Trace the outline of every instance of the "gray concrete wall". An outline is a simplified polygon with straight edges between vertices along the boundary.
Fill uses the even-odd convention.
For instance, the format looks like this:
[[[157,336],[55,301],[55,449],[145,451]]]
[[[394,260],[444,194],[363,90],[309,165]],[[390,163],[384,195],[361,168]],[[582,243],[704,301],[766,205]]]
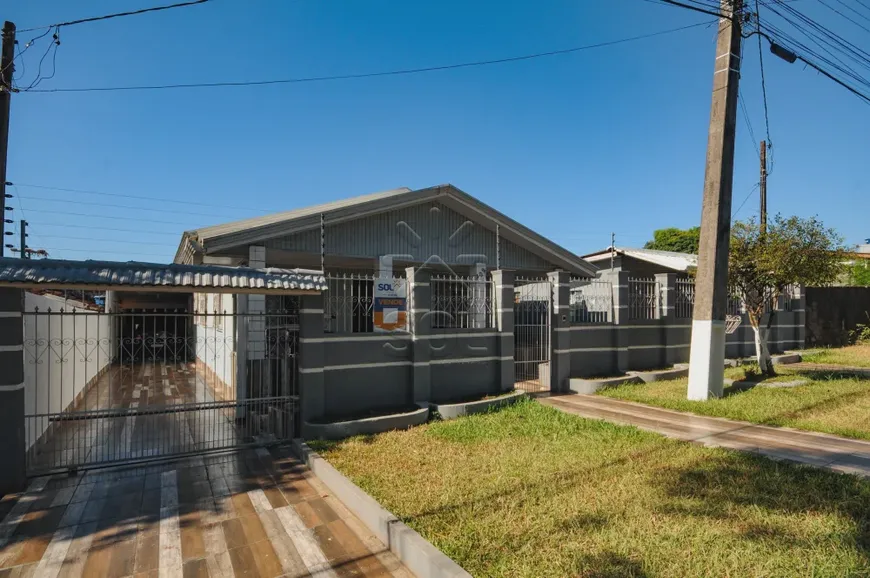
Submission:
[[[411,342],[409,335],[372,334],[368,335],[325,335],[323,339],[325,404],[323,417],[328,420],[357,415],[365,412],[410,406],[413,401]]]
[[[23,490],[26,482],[25,459],[25,421],[24,417],[25,403],[23,357],[23,330],[22,313],[24,306],[24,298],[22,289],[2,288],[0,292],[0,369],[0,448],[3,466],[0,470],[0,495],[16,492]]]
[[[688,363],[691,338],[691,321],[687,319],[661,319],[648,321],[633,321],[625,325],[572,325],[570,329],[571,341],[571,377],[597,377],[616,374],[630,370],[634,371],[659,368],[677,363]],[[777,311],[769,335],[769,345],[771,353],[778,353],[802,347],[801,338],[802,330],[801,325],[802,313],[798,311]],[[726,336],[726,358],[751,357],[755,355],[754,335],[746,315],[735,333]],[[620,352],[627,361],[624,367],[620,367],[618,361]]]

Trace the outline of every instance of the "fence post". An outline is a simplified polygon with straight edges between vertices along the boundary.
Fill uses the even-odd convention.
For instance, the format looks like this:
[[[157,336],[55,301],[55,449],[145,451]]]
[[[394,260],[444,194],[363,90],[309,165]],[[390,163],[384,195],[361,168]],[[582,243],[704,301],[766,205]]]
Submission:
[[[796,314],[795,319],[796,326],[795,330],[795,337],[798,349],[802,349],[806,347],[806,288],[803,286],[799,286],[795,297],[794,310]]]
[[[630,369],[629,364],[629,351],[628,347],[630,342],[629,315],[629,283],[630,271],[615,271],[601,274],[601,278],[610,282],[612,286],[613,296],[613,323],[616,336],[614,369],[618,372],[624,372]]]
[[[23,490],[26,484],[25,393],[24,375],[23,326],[24,295],[23,290],[3,288],[0,292],[0,454],[3,466],[0,470],[0,494],[14,493]]]
[[[411,345],[412,349],[412,366],[411,370],[412,402],[426,404],[431,400],[431,368],[429,363],[431,358],[430,342],[428,338],[431,333],[432,320],[430,314],[431,300],[430,271],[409,266],[406,270],[406,277],[408,284],[408,307],[409,331],[412,337]]]
[[[676,321],[677,278],[675,273],[655,274],[655,279],[659,290],[657,299],[658,305],[657,312],[661,326],[661,342],[663,350],[663,362],[665,366],[673,365],[677,357],[675,348],[668,346],[679,344],[680,331],[672,327]]]
[[[552,294],[550,377],[550,391],[555,392],[568,392],[571,373],[570,336],[570,273],[563,271],[548,273]]]
[[[500,373],[499,390],[503,392],[513,390],[515,386],[514,352],[515,348],[514,323],[514,294],[515,272],[498,270],[491,273],[493,286],[493,302],[492,306],[495,317],[495,327],[499,333],[497,341]]]
[[[306,423],[324,416],[326,412],[326,399],[324,366],[325,362],[324,323],[323,294],[316,295],[304,295],[300,297],[299,324],[299,351],[298,370],[300,405],[300,414],[302,437],[307,438]]]

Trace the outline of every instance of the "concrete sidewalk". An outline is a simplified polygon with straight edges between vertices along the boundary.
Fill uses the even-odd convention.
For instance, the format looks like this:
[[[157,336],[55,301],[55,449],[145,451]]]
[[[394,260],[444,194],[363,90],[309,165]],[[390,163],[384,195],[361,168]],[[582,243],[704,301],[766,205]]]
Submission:
[[[591,395],[570,394],[538,397],[540,403],[580,416],[634,426],[670,437],[714,447],[722,447],[755,453],[771,458],[809,464],[840,472],[870,477],[870,442],[856,440],[825,434],[739,422],[720,418],[706,417],[629,402]]]

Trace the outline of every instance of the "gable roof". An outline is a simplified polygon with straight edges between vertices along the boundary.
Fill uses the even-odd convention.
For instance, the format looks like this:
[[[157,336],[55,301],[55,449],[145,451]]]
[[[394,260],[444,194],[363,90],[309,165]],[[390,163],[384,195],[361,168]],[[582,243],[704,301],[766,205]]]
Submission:
[[[609,248],[583,256],[584,259],[592,263],[597,263],[609,260],[613,249],[617,255],[623,255],[672,269],[676,271],[681,271],[685,272],[691,269],[696,268],[698,259],[697,255],[677,252],[621,247],[617,247]]]
[[[494,231],[498,225],[500,236],[528,250],[569,271],[593,275],[596,269],[582,258],[531,230],[454,186],[448,184],[416,190],[399,188],[304,208],[187,231],[183,234],[175,259],[176,263],[182,260],[187,250],[212,252],[240,245],[254,244],[276,237],[313,229],[319,229],[322,215],[324,223],[330,225],[425,202],[436,200],[476,221],[481,225]]]

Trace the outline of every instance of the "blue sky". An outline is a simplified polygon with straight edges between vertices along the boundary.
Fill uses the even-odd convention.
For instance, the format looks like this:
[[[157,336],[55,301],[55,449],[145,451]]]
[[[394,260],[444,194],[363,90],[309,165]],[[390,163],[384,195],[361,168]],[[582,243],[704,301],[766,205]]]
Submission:
[[[699,223],[712,79],[715,28],[711,26],[594,50],[514,63],[414,75],[279,86],[105,93],[19,94],[13,98],[8,177],[11,182],[201,203],[193,205],[18,187],[11,189],[14,218],[31,222],[30,247],[48,247],[53,257],[170,261],[182,230],[402,186],[417,188],[449,182],[580,254],[606,247],[612,230],[620,245],[640,246],[656,228]],[[705,15],[637,0],[574,0],[412,3],[393,0],[216,0],[200,6],[63,28],[54,77],[41,83],[40,88],[198,82],[332,75],[435,65],[526,54],[613,40],[713,20]],[[775,164],[769,183],[769,211],[819,217],[853,244],[870,235],[867,155],[870,148],[870,107],[813,71],[772,58],[764,48]],[[10,0],[1,14],[22,28],[157,4],[141,1]],[[743,118],[738,124],[734,204],[735,211],[758,181],[758,159]],[[757,140],[765,137],[756,42],[752,38],[744,48],[743,94]],[[806,11],[870,51],[870,36],[843,20],[830,19],[807,0]],[[45,41],[26,53],[20,83],[33,79]],[[745,219],[758,209],[754,192],[737,216]],[[34,33],[20,33],[22,44]]]

